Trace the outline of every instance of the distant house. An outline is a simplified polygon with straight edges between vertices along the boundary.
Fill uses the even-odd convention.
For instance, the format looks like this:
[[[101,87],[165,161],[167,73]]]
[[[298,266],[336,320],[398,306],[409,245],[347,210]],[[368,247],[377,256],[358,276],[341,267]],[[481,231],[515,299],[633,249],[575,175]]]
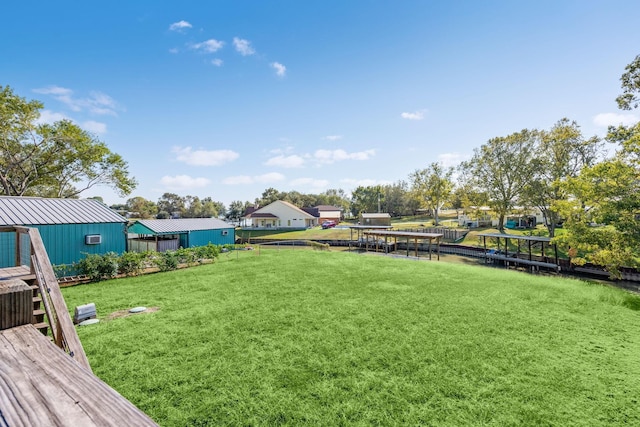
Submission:
[[[104,254],[108,252],[123,253],[126,249],[126,219],[99,201],[92,199],[65,199],[0,196],[0,226],[25,226],[38,228],[52,265],[69,265],[79,261],[87,254]],[[14,265],[16,238],[14,233],[1,233],[0,238],[0,268]]]
[[[312,208],[304,208],[305,211],[315,216],[318,220],[318,224],[321,224],[326,221],[332,221],[336,223],[340,222],[342,218],[342,213],[341,209],[335,206],[327,205],[319,205]]]
[[[261,208],[248,210],[243,217],[243,227],[252,228],[306,228],[318,225],[318,219],[311,214],[303,210],[288,202],[278,200],[268,205]]]
[[[235,230],[234,226],[221,220],[213,218],[186,218],[182,219],[160,219],[138,220],[128,227],[129,238],[128,242],[130,251],[136,252],[151,251],[163,252],[169,250],[175,250],[181,247],[188,248],[199,246],[205,246],[210,243],[216,245],[233,244],[235,240]]]
[[[391,217],[389,213],[360,213],[360,222],[362,225],[383,226],[391,226]]]

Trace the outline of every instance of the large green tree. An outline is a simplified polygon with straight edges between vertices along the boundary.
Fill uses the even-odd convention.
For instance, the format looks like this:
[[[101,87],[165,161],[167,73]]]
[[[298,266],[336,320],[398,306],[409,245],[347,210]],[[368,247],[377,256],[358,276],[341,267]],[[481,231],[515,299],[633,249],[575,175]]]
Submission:
[[[562,184],[567,179],[578,176],[582,168],[594,165],[600,153],[601,143],[599,138],[595,136],[589,139],[584,138],[576,122],[564,118],[559,121],[548,131],[541,131],[535,152],[537,169],[533,171],[533,177],[525,187],[523,200],[526,204],[537,207],[542,213],[550,237],[554,237],[556,227],[562,221],[559,213],[553,206],[557,202],[567,199],[568,195]]]
[[[623,92],[616,100],[620,109],[629,110],[636,108],[640,105],[640,55],[637,55],[631,63],[626,66],[625,71],[620,78]]]
[[[620,277],[621,266],[638,267],[640,263],[640,121],[632,126],[609,127],[607,141],[619,145],[615,157],[583,169],[579,175],[566,181],[563,185],[572,198],[556,204],[565,217],[566,234],[556,237],[556,242],[566,245],[573,263],[580,264],[591,262],[604,266],[615,277]],[[616,99],[620,109],[629,110],[637,108],[640,104],[640,54],[626,68],[621,78],[624,93]]]
[[[63,120],[50,124],[38,124],[43,104],[37,101],[29,101],[15,94],[10,87],[0,87],[0,184],[3,194],[15,196],[33,195],[49,197],[76,197],[82,192],[96,185],[109,185],[121,196],[129,194],[138,184],[129,174],[127,164],[120,155],[111,152],[106,145],[96,137],[69,120]]]
[[[409,185],[404,181],[401,180],[395,183],[382,186],[384,194],[384,201],[383,210],[389,213],[392,217],[396,217],[404,215],[412,215],[417,206],[412,205],[413,200],[410,196],[409,191]]]
[[[439,212],[443,205],[450,200],[454,187],[452,179],[453,173],[453,169],[443,167],[440,163],[434,162],[424,169],[417,170],[410,174],[410,179],[412,184],[411,190],[419,201],[420,200],[424,207],[432,212],[435,220],[435,225],[439,225]]]
[[[573,263],[580,265],[589,262],[606,267],[613,277],[619,276],[620,266],[639,267],[640,247],[640,165],[638,164],[637,151],[640,146],[640,124],[636,124],[632,129],[632,135],[628,135],[629,127],[624,133],[631,137],[623,141],[622,148],[614,158],[603,161],[593,166],[584,168],[578,177],[568,179],[563,185],[572,198],[555,203],[556,208],[565,218],[566,233],[556,237],[555,241],[565,246]],[[609,137],[613,140],[618,130],[610,132]]]
[[[177,194],[173,193],[164,193],[159,199],[157,203],[160,218],[169,218],[179,216],[183,214],[185,210],[185,199]]]
[[[468,161],[463,163],[462,167],[466,172],[473,186],[478,192],[487,194],[490,206],[498,216],[498,228],[504,232],[504,220],[507,214],[521,201],[525,187],[534,179],[534,173],[539,166],[536,161],[535,152],[539,135],[538,131],[525,129],[505,137],[497,137],[490,140],[479,148],[474,150],[474,156]]]
[[[283,198],[283,194],[275,188],[271,187],[264,190],[260,198],[255,198],[255,205],[259,207],[263,207],[268,205],[272,203],[277,200],[281,200]]]
[[[356,217],[363,213],[370,213],[379,212],[384,203],[384,192],[382,186],[378,185],[376,186],[359,186],[352,191],[352,197],[350,207],[353,216]]]
[[[227,220],[239,223],[247,208],[251,204],[248,202],[243,202],[239,200],[235,200],[230,203],[228,210],[226,212],[225,217]]]
[[[126,211],[130,212],[134,215],[142,219],[146,219],[153,218],[157,215],[158,211],[158,207],[154,202],[139,196],[127,199],[125,207]]]

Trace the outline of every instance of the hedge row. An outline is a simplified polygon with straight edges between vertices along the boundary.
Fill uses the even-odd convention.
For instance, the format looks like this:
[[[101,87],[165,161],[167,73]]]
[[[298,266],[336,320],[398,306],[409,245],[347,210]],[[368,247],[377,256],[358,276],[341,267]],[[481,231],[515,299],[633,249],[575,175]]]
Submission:
[[[162,271],[176,270],[180,264],[195,265],[215,260],[223,249],[223,247],[209,244],[207,246],[203,246],[191,248],[180,248],[174,251],[158,252],[126,252],[121,255],[111,252],[104,254],[86,254],[85,258],[70,266],[61,266],[57,268],[59,277],[71,271],[78,275],[85,275],[92,281],[97,281],[114,278],[119,274],[130,276],[140,275],[145,269],[155,267]]]

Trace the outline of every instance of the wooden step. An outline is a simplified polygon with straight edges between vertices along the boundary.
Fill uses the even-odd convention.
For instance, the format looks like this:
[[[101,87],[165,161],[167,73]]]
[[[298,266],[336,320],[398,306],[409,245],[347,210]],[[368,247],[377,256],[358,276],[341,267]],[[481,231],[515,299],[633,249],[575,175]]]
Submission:
[[[34,324],[43,323],[44,321],[44,317],[46,314],[47,313],[43,310],[39,309],[33,311],[33,319],[32,323]]]
[[[30,285],[31,290],[32,288],[33,296],[36,297],[39,295],[39,288],[37,284],[35,285]]]
[[[49,326],[47,323],[43,322],[35,324],[34,323],[34,327],[38,330],[44,335],[46,336],[48,334],[48,330]]]
[[[26,275],[22,275],[18,277],[17,278],[24,281],[29,285],[34,284],[36,281],[36,275],[34,274],[30,274]]]
[[[39,310],[41,305],[42,299],[42,298],[38,296],[33,298],[33,310]]]

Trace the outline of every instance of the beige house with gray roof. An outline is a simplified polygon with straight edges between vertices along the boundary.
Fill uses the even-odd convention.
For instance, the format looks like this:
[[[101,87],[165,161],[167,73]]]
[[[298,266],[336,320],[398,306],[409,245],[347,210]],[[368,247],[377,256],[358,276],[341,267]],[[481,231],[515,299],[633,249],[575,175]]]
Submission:
[[[288,202],[278,200],[268,205],[253,211],[245,215],[242,219],[243,227],[248,228],[269,229],[278,228],[295,228],[299,229],[312,227],[317,225],[317,218]]]

